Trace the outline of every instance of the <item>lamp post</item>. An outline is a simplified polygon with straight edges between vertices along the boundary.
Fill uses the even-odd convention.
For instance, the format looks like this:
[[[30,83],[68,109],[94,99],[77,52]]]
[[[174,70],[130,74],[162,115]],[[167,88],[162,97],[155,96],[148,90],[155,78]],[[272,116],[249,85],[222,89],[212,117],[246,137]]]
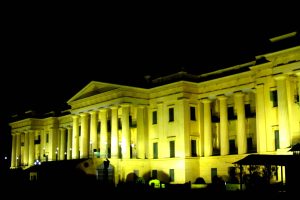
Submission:
[[[64,160],[68,159],[67,158],[67,152],[64,152]]]

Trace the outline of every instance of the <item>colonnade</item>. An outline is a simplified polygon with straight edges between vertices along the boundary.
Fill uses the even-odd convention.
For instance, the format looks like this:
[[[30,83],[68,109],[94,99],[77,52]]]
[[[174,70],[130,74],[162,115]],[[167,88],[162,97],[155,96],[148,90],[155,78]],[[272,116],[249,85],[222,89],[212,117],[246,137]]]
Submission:
[[[36,157],[35,139],[36,135],[40,135],[40,140],[39,153],[43,159],[46,154],[48,161],[56,160],[86,158],[100,150],[100,157],[106,157],[110,151],[111,158],[118,158],[120,152],[123,158],[130,159],[130,148],[132,144],[131,137],[130,125],[129,121],[131,104],[120,104],[80,113],[72,115],[72,121],[70,125],[65,127],[50,127],[40,130],[29,130],[12,133],[12,148],[11,167],[22,165],[30,165],[35,161]],[[278,124],[280,135],[280,148],[288,148],[291,144],[291,135],[290,118],[291,114],[288,108],[290,105],[291,101],[288,97],[287,82],[289,75],[282,74],[273,77],[277,88],[278,106]],[[267,129],[266,129],[268,117],[266,111],[268,105],[267,101],[270,89],[268,85],[261,83],[255,87],[256,101],[257,152],[265,152],[268,150],[267,145]],[[243,154],[247,153],[247,135],[246,131],[245,94],[241,91],[236,91],[232,96],[236,112],[237,119],[236,121],[237,125],[236,132],[238,154]],[[217,98],[219,102],[220,126],[220,132],[219,136],[220,144],[220,154],[221,156],[230,154],[227,102],[229,97],[220,94]],[[213,145],[211,111],[211,106],[212,100],[206,98],[201,100],[203,104],[203,148],[205,157],[213,155]],[[135,142],[137,149],[137,157],[144,158],[146,152],[145,135],[148,130],[146,118],[147,114],[146,106],[140,105],[135,105],[137,109],[137,138]],[[300,72],[297,70],[297,84],[298,96],[300,93]],[[118,127],[119,120],[121,120],[122,127]],[[110,130],[108,130],[108,119],[110,122]],[[21,139],[23,148],[21,156]],[[100,134],[98,128],[100,122]]]
[[[246,126],[246,119],[244,103],[244,93],[240,91],[235,92],[233,96],[236,109],[237,119],[237,140],[238,154],[242,154],[247,153],[247,138],[245,124]],[[220,113],[220,155],[229,155],[229,139],[228,124],[228,120],[227,101],[228,97],[224,95],[220,95],[216,97],[219,102],[220,108],[219,107]],[[211,108],[212,100],[206,98],[201,100],[203,104],[203,120],[204,154],[205,157],[213,155],[212,132]]]

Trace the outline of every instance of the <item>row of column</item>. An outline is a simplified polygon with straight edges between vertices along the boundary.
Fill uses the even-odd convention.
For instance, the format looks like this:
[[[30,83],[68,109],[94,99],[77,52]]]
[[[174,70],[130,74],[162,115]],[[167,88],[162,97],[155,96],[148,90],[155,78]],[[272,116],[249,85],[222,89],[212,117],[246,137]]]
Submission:
[[[118,112],[119,106],[112,106],[108,108],[102,108],[97,111],[90,111],[90,112],[72,116],[72,127],[62,128],[57,129],[53,128],[49,128],[47,132],[48,136],[48,142],[46,145],[46,131],[42,130],[32,130],[24,132],[24,152],[22,156],[22,161],[24,165],[32,165],[35,160],[35,146],[34,141],[35,135],[35,131],[41,131],[40,135],[41,140],[39,153],[45,155],[46,155],[48,161],[70,159],[87,158],[100,148],[101,157],[107,157],[109,144],[111,148],[111,158],[119,158],[119,147],[121,147],[122,158],[130,158],[131,134],[129,121],[130,111],[130,104],[122,104],[121,107],[122,111],[121,120],[122,127],[121,134],[121,141],[119,141]],[[139,105],[137,107],[137,140],[135,141],[137,158],[145,158],[145,148],[146,142],[143,141],[147,138],[145,135],[147,130],[146,111],[145,106]],[[20,166],[21,154],[21,133],[12,134],[12,148],[11,167]],[[110,145],[108,142],[108,134],[107,119],[109,108],[111,112],[111,132]],[[101,124],[100,140],[99,142],[97,130],[99,120]],[[82,130],[78,130],[80,126]]]
[[[122,111],[121,120],[122,127],[121,136],[121,141],[119,141],[119,137],[118,132],[119,132],[118,121],[118,106],[112,106],[108,108],[103,108],[98,111],[92,111],[88,113],[82,113],[78,115],[72,115],[73,120],[72,145],[72,159],[84,158],[88,157],[90,152],[96,150],[100,148],[100,157],[106,157],[108,153],[108,147],[110,147],[111,153],[111,158],[118,158],[119,154],[119,145],[121,148],[122,158],[130,158],[131,135],[130,128],[129,120],[130,112],[130,104],[122,104],[121,107]],[[144,135],[146,130],[145,121],[145,106],[138,106],[137,109],[137,141],[136,141],[138,157],[143,158],[145,154],[145,150]],[[111,132],[110,145],[108,142],[108,130],[107,123],[108,109],[111,109]],[[101,126],[100,141],[98,141],[97,131],[98,121],[101,121]],[[79,138],[79,126],[81,126],[81,134]]]
[[[244,94],[241,92],[236,92],[234,95],[234,100],[236,108],[237,116],[237,138],[238,154],[242,154],[247,153],[247,139],[245,126],[246,120],[245,114],[244,99]],[[220,155],[229,155],[229,143],[228,122],[227,99],[226,95],[222,95],[217,97],[220,103]],[[210,156],[213,154],[212,135],[211,109],[211,100],[207,99],[202,100],[204,112],[204,122],[203,120],[204,126],[204,156]]]
[[[35,159],[34,141],[35,135],[35,131],[33,130],[28,131],[24,132],[24,155],[21,155],[21,133],[12,134],[12,147],[11,162],[11,166],[14,167],[22,165],[20,164],[28,165],[29,163],[33,163]]]

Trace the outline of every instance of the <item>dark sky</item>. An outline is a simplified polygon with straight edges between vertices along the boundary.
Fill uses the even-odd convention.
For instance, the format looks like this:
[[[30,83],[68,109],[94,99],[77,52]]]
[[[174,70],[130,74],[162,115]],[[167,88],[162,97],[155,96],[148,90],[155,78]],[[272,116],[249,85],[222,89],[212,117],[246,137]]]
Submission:
[[[5,126],[10,115],[22,112],[31,109],[40,109],[49,110],[62,107],[74,95],[92,80],[107,82],[130,84],[143,80],[144,75],[157,76],[177,72],[183,68],[189,72],[199,74],[250,60],[264,48],[269,37],[294,31],[299,22],[299,16],[293,12],[285,12],[283,17],[282,10],[293,10],[298,7],[294,5],[281,5],[274,9],[267,6],[253,5],[249,7],[241,5],[235,7],[219,5],[178,5],[160,6],[140,5],[114,6],[103,6],[93,10],[64,7],[60,9],[23,10],[21,13],[17,10],[12,9],[3,16],[1,43],[2,54],[1,63],[1,100],[2,104],[1,123]]]

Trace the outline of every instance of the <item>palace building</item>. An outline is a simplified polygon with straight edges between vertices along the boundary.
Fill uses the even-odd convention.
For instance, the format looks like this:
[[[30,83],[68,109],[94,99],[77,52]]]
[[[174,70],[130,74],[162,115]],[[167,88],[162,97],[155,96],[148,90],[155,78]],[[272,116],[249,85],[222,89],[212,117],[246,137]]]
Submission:
[[[139,87],[92,81],[66,102],[71,108],[59,116],[37,117],[22,119],[10,123],[12,140],[11,168],[27,168],[41,162],[55,162],[63,160],[87,159],[89,163],[87,173],[98,176],[105,160],[109,160],[109,176],[116,183],[127,180],[131,174],[145,178],[156,177],[160,180],[172,183],[179,183],[194,182],[198,177],[202,177],[209,184],[214,176],[229,176],[229,169],[235,167],[234,163],[250,154],[290,154],[291,146],[300,142],[300,45],[257,55],[253,61],[238,65],[199,75],[193,75],[183,71],[166,76],[152,79],[147,87]],[[271,42],[279,42],[282,38],[272,38]]]

